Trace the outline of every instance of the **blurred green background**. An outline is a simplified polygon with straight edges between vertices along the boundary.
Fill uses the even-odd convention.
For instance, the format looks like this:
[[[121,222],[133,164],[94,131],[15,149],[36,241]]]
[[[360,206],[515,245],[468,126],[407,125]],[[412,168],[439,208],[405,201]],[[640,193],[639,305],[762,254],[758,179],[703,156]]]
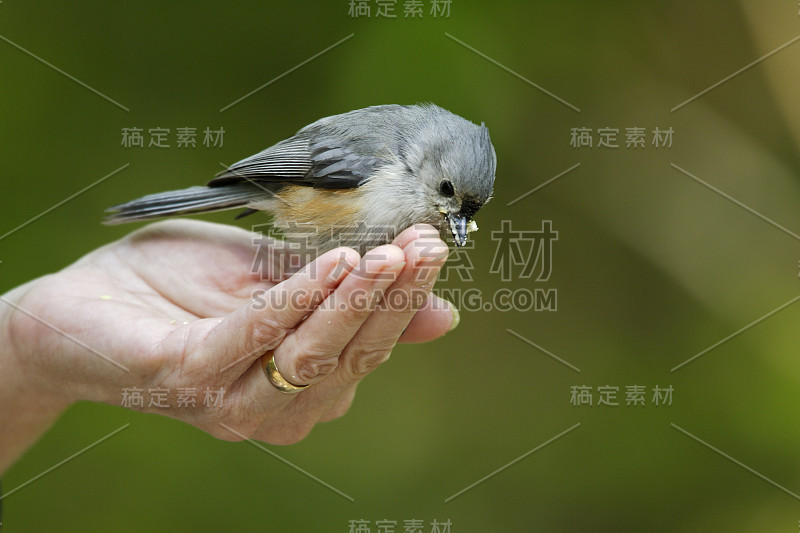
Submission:
[[[800,425],[795,421],[800,390],[797,332],[800,304],[791,304],[671,373],[672,369],[790,301],[800,293],[800,176],[800,43],[789,45],[678,109],[672,109],[800,35],[797,1],[619,2],[451,2],[449,17],[431,17],[432,0],[422,0],[424,18],[406,18],[401,0],[394,19],[371,16],[349,17],[349,2],[4,2],[0,3],[0,198],[2,235],[124,165],[129,166],[0,241],[0,292],[60,268],[134,228],[100,226],[104,208],[145,194],[203,183],[227,164],[263,149],[317,118],[375,104],[431,101],[489,128],[499,157],[495,198],[479,215],[470,282],[452,274],[438,286],[452,292],[475,288],[488,300],[501,289],[557,291],[557,310],[463,310],[460,329],[429,345],[398,345],[392,360],[364,381],[346,418],[319,426],[299,445],[267,448],[354,498],[349,501],[248,443],[224,443],[178,421],[104,405],[76,404],[2,478],[6,493],[127,422],[131,427],[3,500],[7,531],[140,531],[245,529],[348,532],[351,520],[395,521],[402,532],[405,520],[450,522],[450,531],[797,531],[800,512],[800,493]],[[549,280],[524,279],[517,265],[507,281],[491,268],[502,247],[491,237],[506,219],[515,230],[535,231],[548,219],[558,233]],[[169,148],[124,148],[121,130],[169,128]],[[219,110],[351,34],[350,39],[223,111]],[[13,46],[8,39],[129,109],[124,110]],[[570,405],[572,387],[586,385],[594,391],[593,407]],[[597,406],[599,386],[617,386],[619,407]],[[197,147],[177,148],[177,128],[197,127]],[[572,128],[592,129],[593,148],[570,146]],[[625,387],[645,386],[645,406],[625,406]],[[447,33],[580,110],[575,110],[452,39]],[[645,147],[625,148],[626,128],[645,128]],[[222,147],[202,146],[203,129],[225,129]],[[652,388],[673,387],[672,406],[654,406]],[[654,128],[674,130],[672,147],[653,147]],[[616,148],[598,147],[600,128],[617,129]],[[232,212],[200,217],[248,227],[266,219],[233,221]],[[508,203],[579,163],[578,167],[514,204]],[[772,481],[773,485],[696,440],[700,439]],[[508,329],[580,369],[579,373],[530,345]],[[455,498],[449,498],[516,459],[521,459]]]

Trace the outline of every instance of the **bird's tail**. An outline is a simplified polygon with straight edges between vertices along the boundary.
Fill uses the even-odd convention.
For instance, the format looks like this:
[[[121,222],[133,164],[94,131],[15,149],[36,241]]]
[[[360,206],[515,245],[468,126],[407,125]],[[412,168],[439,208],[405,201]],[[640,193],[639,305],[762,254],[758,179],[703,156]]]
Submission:
[[[181,190],[171,191],[153,194],[122,204],[111,207],[106,210],[107,214],[103,224],[111,225],[170,216],[191,214],[232,209],[246,206],[249,202],[269,196],[269,192],[249,182],[216,187],[196,186]]]

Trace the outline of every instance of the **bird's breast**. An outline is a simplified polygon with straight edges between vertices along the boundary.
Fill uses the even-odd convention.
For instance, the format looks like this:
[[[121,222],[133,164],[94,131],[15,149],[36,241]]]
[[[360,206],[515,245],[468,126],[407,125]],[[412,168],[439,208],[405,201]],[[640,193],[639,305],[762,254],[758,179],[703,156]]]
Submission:
[[[275,216],[274,225],[282,232],[285,239],[302,247],[311,246],[310,254],[317,256],[340,245],[353,248],[363,255],[366,251],[379,245],[392,242],[399,233],[408,227],[418,223],[427,223],[439,226],[442,218],[440,214],[425,208],[426,203],[419,200],[412,190],[396,187],[399,182],[388,173],[378,173],[360,187],[348,189],[328,189],[291,185],[287,185],[277,193],[271,208]]]
[[[358,188],[348,189],[326,189],[289,185],[280,190],[276,196],[273,209],[275,227],[281,231],[285,239],[294,243],[300,248],[309,247],[308,253],[317,256],[331,249],[341,246],[354,248],[363,254],[369,248],[385,243],[387,236],[376,235],[371,227],[369,214],[365,209],[367,204],[363,190]]]

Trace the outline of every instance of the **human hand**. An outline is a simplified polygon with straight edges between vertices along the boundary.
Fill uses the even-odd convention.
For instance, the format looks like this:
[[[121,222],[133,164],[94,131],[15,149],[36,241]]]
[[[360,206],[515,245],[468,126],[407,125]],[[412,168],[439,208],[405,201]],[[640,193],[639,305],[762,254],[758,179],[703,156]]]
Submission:
[[[408,228],[391,244],[373,249],[362,258],[353,249],[339,248],[323,255],[286,279],[265,279],[253,269],[253,234],[238,228],[188,220],[155,223],[91,253],[59,272],[36,280],[2,297],[5,338],[0,354],[7,400],[14,394],[28,396],[38,416],[26,416],[24,423],[7,408],[0,418],[0,472],[31,442],[31,420],[51,421],[67,406],[82,399],[120,405],[124,389],[167,390],[167,407],[145,403],[138,410],[155,412],[186,421],[226,441],[252,438],[278,444],[293,443],[303,438],[317,422],[339,417],[349,409],[359,381],[388,358],[396,341],[421,342],[439,338],[458,322],[450,304],[428,294],[449,250],[431,226]],[[258,358],[271,349],[280,373],[291,383],[312,385],[295,396],[284,394],[268,382]],[[224,390],[223,404],[175,408],[179,390]]]

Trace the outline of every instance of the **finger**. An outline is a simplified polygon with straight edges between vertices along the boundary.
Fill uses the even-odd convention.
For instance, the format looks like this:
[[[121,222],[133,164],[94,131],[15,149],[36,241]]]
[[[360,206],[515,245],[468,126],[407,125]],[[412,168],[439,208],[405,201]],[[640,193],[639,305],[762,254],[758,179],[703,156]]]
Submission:
[[[346,388],[324,413],[319,420],[321,422],[327,422],[343,416],[347,413],[354,400],[358,384],[355,384]]]
[[[460,323],[460,315],[455,305],[432,294],[414,316],[408,326],[399,339],[400,342],[414,343],[427,342],[435,339],[454,329]],[[439,236],[438,231],[430,225],[424,224],[419,224],[405,230],[395,239],[394,244],[402,248],[414,241],[424,237],[434,238]]]
[[[420,343],[432,341],[442,336],[456,328],[460,321],[460,313],[454,304],[431,293],[423,306],[417,311],[400,337],[398,342],[409,343]]]
[[[386,293],[378,309],[372,313],[348,344],[338,361],[338,365],[333,375],[303,394],[303,398],[289,406],[278,417],[286,423],[300,419],[329,420],[343,415],[351,405],[358,382],[388,358],[394,345],[415,312],[425,300],[438,273],[446,260],[448,248],[438,237],[407,240],[406,247],[403,251],[406,262],[406,266],[396,281]],[[299,434],[304,436],[311,427],[306,425]],[[417,238],[420,234],[412,229],[410,235]]]
[[[349,343],[341,355],[336,373],[338,381],[344,385],[355,384],[388,358],[392,349],[416,312],[425,302],[440,270],[446,260],[448,253],[448,247],[441,239],[424,237],[409,242],[403,251],[407,265],[395,283],[387,292],[380,306],[366,321]]]
[[[254,438],[277,444],[290,444],[298,442],[307,436],[318,423],[339,417],[346,413],[353,401],[357,385],[352,385],[343,391],[337,388],[335,393],[330,387],[326,387],[326,381],[322,381],[299,394],[276,399],[275,402],[286,402],[286,398],[290,399],[281,410],[274,416],[268,419],[262,419],[261,425],[253,431]]]
[[[402,249],[404,249],[412,242],[422,238],[435,239],[440,237],[439,231],[429,224],[417,224],[404,230],[396,237],[392,243]]]
[[[276,432],[283,429],[283,425],[277,421],[285,409],[292,405],[303,393],[292,395],[282,392],[271,384],[264,372],[260,358],[247,369],[241,377],[225,394],[226,410],[221,422],[247,437],[265,441],[275,444],[289,444],[301,439],[292,440]],[[261,428],[272,428],[269,434],[264,433]]]
[[[297,329],[288,335],[275,354],[275,363],[284,378],[297,385],[315,383],[334,371],[338,364],[340,354],[382,299],[385,291],[395,280],[405,264],[403,251],[392,245],[385,245],[374,249],[364,255],[357,268],[353,269],[334,291]]]
[[[278,346],[289,331],[297,326],[305,316],[329,295],[359,262],[358,253],[351,249],[339,248],[324,254],[290,278],[253,296],[252,300],[221,320],[202,342],[203,362],[221,371],[242,372],[258,357],[265,352]]]
[[[346,411],[355,391],[355,384],[349,392],[338,385],[331,387],[326,385],[325,376],[336,369],[342,351],[355,335],[381,299],[384,291],[394,282],[405,264],[403,251],[394,246],[389,245],[376,248],[365,255],[359,264],[327,299],[296,330],[289,334],[274,352],[275,364],[282,376],[290,382],[298,385],[312,383],[311,387],[292,397],[265,399],[283,406],[274,417],[264,420],[255,434],[257,438],[276,443],[294,443],[304,438],[335,404],[340,407],[331,412],[338,417]]]
[[[389,290],[403,292],[405,296],[395,302],[401,308],[393,309],[384,297],[378,310],[370,314],[354,334],[347,332],[351,337],[337,363],[334,376],[339,376],[336,380],[325,379],[300,394],[278,414],[260,427],[256,434],[272,442],[295,442],[305,437],[319,420],[330,420],[343,415],[352,403],[358,382],[388,356],[397,339],[431,288],[434,280],[446,259],[447,247],[438,237],[421,239],[416,231],[412,231],[403,255],[405,267]],[[324,321],[326,309],[322,305],[301,327],[315,332],[313,320],[321,317]],[[357,277],[361,269],[353,271],[332,296],[336,296],[348,289],[346,285],[351,277]],[[276,358],[291,342],[293,337],[288,337],[276,352]],[[368,260],[372,253],[381,252],[380,248],[364,256]],[[387,328],[391,331],[387,335],[383,328]]]

